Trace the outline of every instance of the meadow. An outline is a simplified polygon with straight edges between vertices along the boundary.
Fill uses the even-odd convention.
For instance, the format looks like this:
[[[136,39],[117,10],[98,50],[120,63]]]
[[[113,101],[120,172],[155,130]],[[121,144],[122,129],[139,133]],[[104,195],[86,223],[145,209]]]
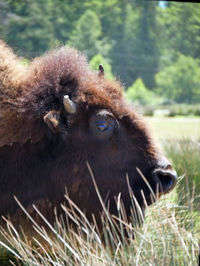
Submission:
[[[7,223],[7,230],[1,228],[1,235],[7,240],[1,242],[0,259],[0,265],[117,265],[197,265],[200,239],[200,128],[200,118],[151,118],[147,117],[146,120],[148,121],[168,158],[173,162],[179,176],[176,189],[148,208],[144,218],[140,209],[138,208],[139,217],[143,224],[142,226],[129,224],[123,211],[123,204],[118,196],[117,202],[119,211],[118,217],[112,217],[105,209],[105,214],[102,218],[103,228],[104,242],[102,242],[100,233],[96,227],[90,224],[81,212],[71,203],[72,211],[65,209],[66,215],[72,217],[78,226],[77,232],[71,229],[67,233],[63,222],[57,221],[55,227],[51,227],[39,211],[35,209],[50,229],[51,234],[47,233],[44,228],[38,225],[33,222],[36,233],[40,238],[35,237],[32,241],[25,236],[21,236],[8,220]],[[116,227],[116,221],[118,221],[117,230]],[[138,202],[134,202],[136,206]]]
[[[170,140],[181,140],[186,139],[190,140],[197,141],[200,139],[200,118],[192,117],[146,117],[146,121],[150,124],[152,130],[157,139],[161,141]]]

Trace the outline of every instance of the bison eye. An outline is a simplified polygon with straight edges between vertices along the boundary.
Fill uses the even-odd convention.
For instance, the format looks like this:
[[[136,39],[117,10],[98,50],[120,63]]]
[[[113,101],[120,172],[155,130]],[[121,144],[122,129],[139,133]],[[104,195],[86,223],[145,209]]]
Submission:
[[[92,115],[89,122],[90,128],[93,134],[97,139],[102,140],[108,139],[112,136],[117,125],[116,119],[107,111],[101,111],[97,113],[93,115]]]
[[[106,120],[102,119],[101,119],[97,121],[96,124],[97,129],[101,132],[107,131],[107,130],[111,129],[110,125],[109,124]]]

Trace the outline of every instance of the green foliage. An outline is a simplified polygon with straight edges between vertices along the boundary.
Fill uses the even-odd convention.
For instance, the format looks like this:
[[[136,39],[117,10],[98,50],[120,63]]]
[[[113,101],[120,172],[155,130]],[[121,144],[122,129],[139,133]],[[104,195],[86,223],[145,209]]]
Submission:
[[[24,58],[21,60],[21,64],[26,65],[24,66],[28,66],[30,61],[28,59]]]
[[[119,24],[115,32],[115,40],[111,54],[113,65],[113,69],[120,77],[124,81],[130,86],[138,77],[141,77],[147,87],[152,89],[154,86],[154,74],[157,72],[159,56],[160,52],[159,52],[157,43],[156,34],[157,30],[156,17],[156,3],[141,0],[140,2],[136,1],[131,2],[127,1],[120,1],[120,5],[119,3],[121,21],[118,22]]]
[[[104,68],[104,70],[105,76],[109,78],[109,79],[113,79],[111,66],[104,58],[101,54],[96,54],[98,55],[93,56],[89,63],[93,70],[97,70],[99,69],[99,65],[102,64]]]
[[[80,18],[77,22],[76,26],[70,38],[69,43],[77,48],[87,54],[89,58],[93,57],[94,55],[98,53],[102,53],[104,55],[106,54],[107,50],[109,47],[109,45],[105,43],[105,40],[101,39],[102,31],[101,27],[101,23],[96,13],[90,10],[87,10]]]
[[[6,38],[6,34],[8,33],[9,23],[10,23],[11,15],[9,12],[9,10],[8,5],[6,1],[1,0],[0,3],[0,38]]]
[[[24,1],[0,0],[0,38],[3,39],[21,55],[30,58],[40,55],[47,50],[67,43],[76,47],[88,55],[89,60],[97,54],[101,54],[110,63],[114,75],[116,76],[129,86],[139,78],[142,79],[146,87],[155,92],[155,86],[160,82],[155,82],[155,77],[156,73],[163,73],[162,84],[162,88],[160,85],[160,94],[178,102],[200,102],[200,97],[197,89],[198,83],[197,79],[198,73],[196,70],[198,61],[192,63],[192,59],[198,60],[200,52],[200,40],[199,36],[200,28],[200,5],[193,3],[179,3],[171,2],[162,7],[155,1],[139,0],[141,1],[113,0],[106,1],[100,0],[87,0],[83,1],[77,0],[70,1],[66,0],[54,0],[34,1],[28,0]],[[164,79],[171,84],[169,89],[164,84]],[[174,84],[175,78],[174,72],[178,73],[177,80]],[[184,55],[186,59],[180,58],[180,54]],[[185,64],[185,67],[180,68],[180,64]],[[189,73],[185,77],[185,72]],[[190,67],[193,69],[186,69]]]
[[[158,44],[157,32],[156,9],[156,3],[145,1],[140,1],[140,16],[138,20],[138,26],[136,36],[136,42],[133,43],[134,49],[133,53],[137,56],[133,62],[133,67],[138,73],[137,75],[142,78],[146,86],[151,89],[155,86],[154,77],[155,74],[158,70],[158,63],[160,52]]]
[[[170,113],[170,116],[200,116],[200,108],[199,104],[173,104],[175,105],[165,106],[165,108],[169,109]]]
[[[46,47],[50,47],[53,40],[53,28],[49,16],[49,7],[48,3],[35,1],[27,1],[26,4],[13,3],[11,10],[17,13],[15,17],[14,15],[10,21],[10,29],[7,38],[8,43],[15,43],[21,50],[21,54],[24,56],[31,57],[42,53],[46,51]]]
[[[159,110],[161,115],[170,117],[181,116],[187,116],[192,117],[196,116],[199,117],[200,115],[200,105],[198,104],[185,104],[187,103],[179,104],[163,104],[162,101],[163,101],[161,97],[160,102],[161,100],[161,104],[157,103],[153,105],[152,104],[148,105],[140,106],[140,111],[143,115],[150,116],[156,115],[159,112]]]
[[[200,49],[200,40],[199,36],[200,26],[200,8],[199,4],[191,3],[181,3],[183,4],[172,2],[169,7],[163,9],[158,7],[158,16],[160,28],[159,34],[160,34],[162,45],[162,49],[167,50],[169,55],[170,54],[175,51],[179,51],[181,53],[195,58],[199,57]]]
[[[156,81],[157,85],[160,89],[160,92],[165,95],[165,96],[178,102],[189,102],[187,103],[196,102],[200,102],[200,89],[199,91],[200,85],[200,68],[197,61],[194,58],[185,56],[181,54],[179,54],[178,60],[173,64],[167,67],[162,71],[156,74]]]
[[[141,78],[140,78],[135,81],[135,83],[130,87],[129,87],[125,93],[125,95],[127,99],[135,104],[145,105],[153,103],[155,101],[155,97],[154,93],[146,88]]]

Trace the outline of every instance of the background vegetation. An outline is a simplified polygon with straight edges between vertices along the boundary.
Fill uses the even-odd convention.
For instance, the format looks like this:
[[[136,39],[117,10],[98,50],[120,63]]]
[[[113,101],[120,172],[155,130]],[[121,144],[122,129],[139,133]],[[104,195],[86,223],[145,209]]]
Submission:
[[[200,5],[196,3],[183,3],[171,2],[162,4],[157,1],[133,0],[111,0],[107,1],[99,0],[76,0],[72,1],[68,0],[18,1],[0,0],[0,36],[23,57],[30,59],[43,53],[47,50],[64,44],[75,46],[86,54],[93,67],[98,67],[94,62],[107,62],[108,77],[116,76],[124,82],[125,88],[141,88],[136,94],[128,92],[127,96],[132,102],[136,95],[137,103],[144,107],[151,105],[157,108],[164,104],[170,109],[170,105],[176,103],[186,103],[192,110],[192,105],[200,103],[200,91],[199,87],[200,65],[199,57],[200,51]],[[176,114],[176,107],[172,113]]]
[[[107,77],[111,79],[115,76],[124,82],[125,89],[125,95],[130,102],[144,114],[156,116],[147,119],[152,126],[154,132],[169,159],[173,161],[179,176],[178,183],[175,190],[147,210],[144,225],[140,228],[133,228],[126,223],[125,217],[120,213],[118,218],[122,221],[121,232],[123,237],[124,223],[129,236],[129,242],[125,237],[119,238],[113,230],[112,224],[109,220],[104,221],[104,233],[109,244],[104,245],[100,240],[100,235],[88,224],[83,216],[73,218],[78,222],[79,232],[70,231],[66,232],[64,225],[57,222],[55,236],[48,236],[46,232],[36,226],[36,230],[44,242],[39,242],[35,239],[29,240],[20,236],[8,221],[8,230],[1,229],[1,236],[8,240],[0,245],[0,265],[11,265],[10,258],[18,265],[190,265],[197,265],[198,248],[200,240],[200,119],[195,117],[200,115],[200,4],[196,3],[165,2],[136,0],[72,0],[27,0],[23,1],[13,0],[0,0],[0,38],[6,41],[21,56],[25,58],[24,62],[42,54],[47,50],[65,44],[77,47],[86,54],[92,68],[96,69],[101,62],[104,66]],[[5,250],[5,243],[9,244],[12,251],[8,254]],[[186,114],[191,117],[185,118]]]

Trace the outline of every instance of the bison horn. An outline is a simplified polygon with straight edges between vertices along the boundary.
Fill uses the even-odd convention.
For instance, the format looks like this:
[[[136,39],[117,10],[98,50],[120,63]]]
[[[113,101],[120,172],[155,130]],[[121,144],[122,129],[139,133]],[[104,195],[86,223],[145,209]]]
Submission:
[[[65,95],[63,99],[63,104],[66,111],[67,112],[71,114],[74,114],[76,111],[76,104],[71,100],[70,100],[68,95]]]
[[[99,67],[98,76],[100,77],[104,76],[104,68],[102,64],[100,64]]]

